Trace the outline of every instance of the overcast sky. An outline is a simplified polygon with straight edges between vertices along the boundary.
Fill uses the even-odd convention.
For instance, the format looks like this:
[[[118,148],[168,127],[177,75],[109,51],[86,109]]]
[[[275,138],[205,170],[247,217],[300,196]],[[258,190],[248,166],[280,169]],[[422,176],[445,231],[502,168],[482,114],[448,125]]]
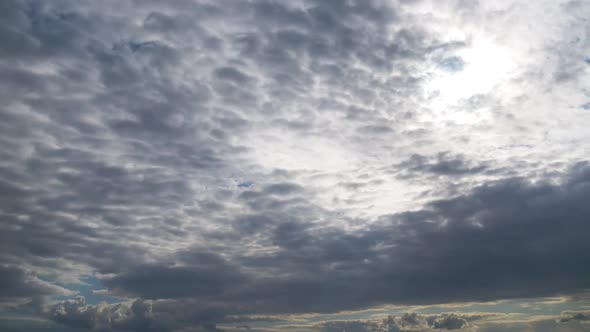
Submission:
[[[590,16],[589,0],[123,0],[0,0],[0,330],[10,332],[106,332],[317,331],[321,332],[470,331],[590,331]]]

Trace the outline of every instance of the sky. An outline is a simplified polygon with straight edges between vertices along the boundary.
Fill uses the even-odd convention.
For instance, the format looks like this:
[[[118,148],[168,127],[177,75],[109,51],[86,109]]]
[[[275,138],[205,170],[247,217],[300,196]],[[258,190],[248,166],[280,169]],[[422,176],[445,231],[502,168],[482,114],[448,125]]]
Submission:
[[[590,0],[100,0],[1,0],[0,9],[0,330],[8,332],[242,332],[551,331],[590,332]]]

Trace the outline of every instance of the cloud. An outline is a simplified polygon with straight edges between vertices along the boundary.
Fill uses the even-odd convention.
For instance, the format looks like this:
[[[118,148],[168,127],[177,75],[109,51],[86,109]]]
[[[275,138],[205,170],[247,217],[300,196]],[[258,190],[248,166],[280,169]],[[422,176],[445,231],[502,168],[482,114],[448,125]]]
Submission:
[[[403,331],[428,331],[447,330],[474,331],[478,330],[467,321],[473,318],[468,314],[445,313],[436,315],[428,315],[413,313],[405,313],[398,317],[390,316],[381,320],[355,321],[329,321],[320,324],[320,331],[328,332],[335,331],[342,331],[353,332],[358,331],[362,332],[369,331],[384,331],[388,332]]]
[[[173,266],[151,265],[137,267],[126,273],[122,273],[104,281],[105,285],[115,292],[131,296],[139,296],[150,299],[158,299],[192,297],[209,298],[221,297],[233,285],[239,285],[243,283],[245,278],[235,269],[219,260],[207,265],[195,266]],[[198,264],[202,256],[193,256]]]
[[[588,327],[572,320],[562,321],[553,318],[560,316],[542,315],[529,317],[521,320],[513,318],[515,314],[483,313],[451,313],[430,314],[410,313],[406,312],[397,316],[391,316],[381,319],[336,321],[332,320],[317,324],[318,330],[327,332],[335,331],[420,331],[424,332],[429,331],[495,331],[499,332],[522,331],[529,329],[536,331],[586,331]],[[561,316],[569,314],[563,312]]]
[[[87,305],[83,296],[74,298],[76,299],[63,301],[53,305],[49,308],[47,313],[48,317],[56,322],[70,327],[94,330],[140,331],[150,330],[151,331],[164,331],[171,329],[170,323],[162,320],[158,321],[153,315],[151,303],[139,300],[130,303],[111,305]]]
[[[395,167],[405,174],[401,177],[410,177],[414,174],[431,174],[437,176],[464,176],[482,173],[490,167],[485,164],[474,165],[462,155],[454,156],[450,155],[447,153],[439,153],[433,157],[429,157],[417,154],[412,155],[409,159],[395,166]]]
[[[583,203],[588,190],[588,165],[581,163],[574,166],[559,185],[547,183],[531,183],[517,177],[477,187],[468,194],[450,199],[434,201],[422,210],[387,216],[367,230],[351,233],[336,229],[323,229],[297,222],[280,224],[267,220],[258,224],[259,231],[272,237],[275,250],[263,255],[236,255],[231,259],[237,269],[229,268],[223,260],[215,259],[210,265],[197,256],[186,256],[184,262],[195,267],[159,267],[139,266],[104,282],[116,292],[155,299],[160,298],[193,296],[221,302],[231,311],[241,307],[248,312],[277,313],[325,311],[331,312],[388,303],[413,304],[492,300],[506,298],[534,297],[576,292],[587,288],[587,270],[581,265],[587,248],[585,220],[589,212]],[[459,324],[451,317],[437,324]],[[231,286],[237,281],[239,288]]]
[[[53,321],[67,327],[101,331],[176,331],[184,329],[195,329],[205,331],[219,331],[215,323],[230,323],[239,322],[243,323],[270,322],[280,322],[285,320],[275,317],[253,316],[223,316],[221,311],[201,307],[198,303],[178,301],[152,301],[139,299],[113,304],[87,304],[84,296],[79,296],[73,299],[61,301],[44,307],[43,315]]]
[[[51,320],[80,329],[128,330],[185,328],[214,329],[215,324],[236,316],[337,312],[388,304],[424,304],[559,295],[575,296],[589,288],[587,206],[589,174],[588,151],[587,83],[586,3],[580,1],[529,3],[519,1],[468,4],[463,1],[308,0],[288,1],[104,1],[98,2],[11,0],[0,3],[0,222],[0,298],[11,307],[29,303],[28,315],[53,300]],[[100,293],[122,298],[119,304],[95,304],[90,298],[62,299],[101,286]],[[435,325],[424,316],[399,316],[400,328]],[[464,326],[461,316],[438,316],[438,327]],[[84,275],[96,278],[97,284],[84,283]],[[364,329],[360,322],[349,329]]]
[[[2,265],[0,268],[0,283],[1,287],[0,296],[0,300],[4,301],[12,298],[31,297],[37,297],[49,295],[72,295],[73,292],[59,286],[43,280],[39,278],[33,273],[31,271],[27,271],[15,266],[8,266]]]
[[[586,321],[590,320],[590,316],[588,312],[563,312],[560,317],[556,320],[559,323],[566,323],[572,321]]]
[[[455,314],[447,314],[437,318],[433,320],[432,327],[435,329],[445,329],[450,330],[461,329],[467,326],[470,326],[466,319]]]

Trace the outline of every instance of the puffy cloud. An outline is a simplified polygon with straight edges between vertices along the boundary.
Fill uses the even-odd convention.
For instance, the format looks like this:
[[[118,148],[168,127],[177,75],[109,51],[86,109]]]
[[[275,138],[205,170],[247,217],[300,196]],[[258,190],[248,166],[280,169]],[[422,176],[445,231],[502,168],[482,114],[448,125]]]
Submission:
[[[70,327],[79,328],[86,328],[92,330],[142,331],[160,331],[169,330],[172,326],[173,322],[169,322],[164,319],[159,319],[155,318],[152,312],[152,304],[146,301],[138,300],[131,303],[124,303],[109,305],[105,304],[91,305],[86,304],[84,297],[80,296],[72,300],[68,300],[57,303],[50,306],[47,313],[48,317],[56,322]]]
[[[216,323],[233,323],[280,322],[285,320],[277,317],[224,315],[223,311],[213,309],[192,301],[175,301],[165,300],[153,301],[137,299],[132,301],[110,304],[87,304],[84,296],[79,296],[73,299],[61,301],[43,307],[43,315],[54,322],[68,327],[101,331],[176,331],[183,330],[218,331]]]
[[[466,319],[456,314],[444,314],[439,317],[436,317],[432,322],[432,327],[436,329],[445,329],[450,330],[461,329],[470,325]]]

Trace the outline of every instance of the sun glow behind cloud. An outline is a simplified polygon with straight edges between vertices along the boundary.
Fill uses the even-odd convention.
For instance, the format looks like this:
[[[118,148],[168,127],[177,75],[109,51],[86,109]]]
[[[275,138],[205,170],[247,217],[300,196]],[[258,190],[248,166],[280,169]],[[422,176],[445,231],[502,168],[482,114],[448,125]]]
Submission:
[[[461,68],[451,68],[441,67],[441,63],[434,63],[432,67],[432,73],[424,87],[424,91],[429,101],[428,106],[432,112],[433,121],[441,123],[452,122],[458,124],[476,124],[489,118],[489,109],[485,107],[477,108],[465,107],[465,102],[471,98],[495,92],[506,91],[511,81],[518,73],[518,54],[509,48],[504,46],[488,37],[481,36],[474,39],[470,45],[457,51],[455,57],[461,61]]]

